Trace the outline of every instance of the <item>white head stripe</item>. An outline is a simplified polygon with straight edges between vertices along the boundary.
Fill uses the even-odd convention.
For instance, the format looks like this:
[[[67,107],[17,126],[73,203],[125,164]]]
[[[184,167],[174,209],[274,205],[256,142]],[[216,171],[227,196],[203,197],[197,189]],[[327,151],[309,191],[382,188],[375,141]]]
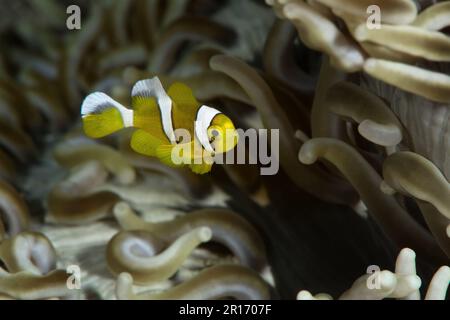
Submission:
[[[210,152],[214,152],[214,151],[209,141],[207,131],[213,119],[216,115],[222,113],[216,109],[203,105],[198,109],[195,124],[195,135],[202,145],[204,149]]]
[[[113,107],[117,109],[120,113],[125,127],[133,126],[133,111],[125,107],[121,104],[110,97],[106,94],[101,92],[95,92],[88,95],[83,102],[81,108],[81,115],[84,116],[94,113],[100,113],[104,110],[108,108]]]
[[[132,97],[139,96],[148,97],[152,97],[154,96],[157,100],[158,105],[161,115],[161,121],[164,133],[167,137],[171,143],[176,143],[176,140],[172,120],[172,101],[165,91],[158,77],[153,77],[155,78],[138,81],[134,86],[132,90]]]

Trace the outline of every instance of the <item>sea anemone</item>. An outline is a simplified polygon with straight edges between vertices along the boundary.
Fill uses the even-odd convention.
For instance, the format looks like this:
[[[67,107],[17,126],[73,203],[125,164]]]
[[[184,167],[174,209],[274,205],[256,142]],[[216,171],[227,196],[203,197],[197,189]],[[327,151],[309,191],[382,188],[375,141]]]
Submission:
[[[284,0],[248,1],[178,0],[74,1],[81,10],[81,29],[68,30],[66,25],[68,1],[21,1],[8,9],[15,20],[0,18],[0,298],[11,299],[242,299],[297,299],[301,300],[356,299],[420,299],[445,299],[450,279],[450,128],[449,123],[450,81],[448,76],[450,7],[448,2],[401,0]],[[198,175],[185,168],[173,168],[131,150],[131,128],[94,141],[83,133],[79,110],[84,97],[95,91],[103,91],[124,105],[130,105],[131,88],[137,81],[156,76],[167,87],[179,80],[192,88],[195,98],[228,114],[237,128],[269,129],[269,137],[279,137],[279,146],[264,140],[281,170],[274,175],[260,175],[267,163],[215,164],[210,174]],[[372,29],[371,5],[381,10],[379,25]],[[249,160],[255,151],[246,145],[245,154]]]

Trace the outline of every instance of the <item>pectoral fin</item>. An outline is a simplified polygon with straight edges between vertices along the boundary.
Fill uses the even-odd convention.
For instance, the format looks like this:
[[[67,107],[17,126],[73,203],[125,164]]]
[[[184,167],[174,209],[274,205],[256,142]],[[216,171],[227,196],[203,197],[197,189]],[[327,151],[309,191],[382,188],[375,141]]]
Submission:
[[[172,167],[176,165],[175,164],[172,160],[172,152],[173,146],[171,145],[160,145],[156,150],[156,155],[160,160],[163,163],[167,165]]]
[[[193,94],[192,90],[186,85],[180,82],[174,82],[170,87],[168,91],[169,96],[177,105],[180,111],[190,114],[195,114],[200,104],[196,99]]]

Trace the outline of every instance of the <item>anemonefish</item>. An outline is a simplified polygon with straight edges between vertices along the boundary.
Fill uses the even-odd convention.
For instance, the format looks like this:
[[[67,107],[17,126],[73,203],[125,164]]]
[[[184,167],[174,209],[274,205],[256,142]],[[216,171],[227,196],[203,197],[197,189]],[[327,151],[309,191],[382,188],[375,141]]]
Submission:
[[[224,153],[234,148],[238,141],[238,136],[232,121],[217,109],[201,104],[197,101],[189,87],[179,82],[172,84],[167,93],[157,76],[153,78],[138,81],[132,89],[132,109],[127,108],[103,92],[95,92],[88,95],[82,103],[81,110],[84,131],[87,136],[94,138],[100,138],[113,133],[123,128],[131,127],[138,128],[133,133],[131,139],[131,148],[138,153],[159,158],[162,163],[172,166],[188,165],[193,172],[200,174],[210,172],[213,163],[212,158],[217,154]],[[187,141],[185,136],[181,137],[179,132],[188,132],[191,139]],[[179,160],[175,161],[174,154],[179,154],[183,159],[181,165]],[[178,152],[173,150],[178,147]]]

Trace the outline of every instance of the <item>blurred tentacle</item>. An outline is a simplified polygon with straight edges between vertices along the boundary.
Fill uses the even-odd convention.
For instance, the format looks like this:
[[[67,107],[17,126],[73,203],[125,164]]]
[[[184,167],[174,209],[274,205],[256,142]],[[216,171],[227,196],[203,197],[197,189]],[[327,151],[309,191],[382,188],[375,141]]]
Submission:
[[[358,130],[361,135],[373,143],[384,146],[396,146],[402,139],[402,125],[395,115],[381,99],[374,95],[366,91],[361,89],[356,85],[346,82],[341,82],[332,86],[329,90],[324,104],[327,104],[329,109],[340,116],[350,118],[358,123]]]
[[[128,204],[124,203],[118,203],[114,209],[114,214],[120,225],[126,230],[146,230],[159,237],[168,241],[172,241],[181,235],[195,228],[204,226],[212,229],[212,240],[221,243],[231,251],[239,260],[243,264],[256,269],[261,269],[267,265],[266,256],[264,244],[257,231],[242,217],[228,209],[203,209],[191,212],[171,221],[155,223],[147,222],[138,217]]]
[[[450,220],[450,184],[438,168],[432,162],[420,155],[412,152],[398,152],[389,156],[383,163],[383,167],[384,187],[388,186],[392,188],[396,191],[408,196],[412,196],[417,199],[430,203],[443,215]]]
[[[131,275],[127,273],[120,274],[117,280],[116,291],[117,298],[123,300],[155,300],[174,299],[203,300],[229,298],[248,300],[262,300],[270,298],[270,290],[268,285],[257,273],[250,269],[245,267],[234,265],[222,265],[205,269],[192,278],[172,288],[160,293],[150,293],[134,294],[132,287],[133,279]]]
[[[0,259],[5,265],[9,273],[15,273],[23,271],[28,271],[34,274],[46,274],[56,268],[56,252],[51,242],[44,234],[35,232],[22,232],[10,238],[6,239],[0,243]]]
[[[110,174],[114,175],[121,184],[130,184],[134,182],[136,177],[135,169],[131,166],[123,155],[113,148],[108,146],[87,141],[82,140],[80,141],[72,141],[72,143],[67,142],[58,144],[53,150],[53,155],[57,162],[67,168],[70,168],[85,162],[94,161],[98,161],[108,170]]]
[[[0,211],[2,220],[6,230],[9,235],[14,235],[28,228],[30,219],[29,214],[28,208],[22,196],[11,186],[5,182],[0,180]]]
[[[277,79],[301,93],[308,94],[313,93],[317,79],[315,75],[309,74],[300,68],[297,63],[293,54],[294,48],[294,42],[296,35],[295,27],[289,22],[280,20],[277,20],[273,25],[271,30],[267,37],[264,49],[263,61],[266,72]],[[303,60],[305,57],[301,57]]]
[[[234,40],[235,34],[232,30],[222,25],[207,19],[199,17],[182,17],[171,24],[162,34],[155,48],[157,48],[153,54],[153,57],[149,67],[152,72],[165,73],[169,71],[173,65],[175,57],[183,45],[189,41],[201,41],[217,43],[225,46],[230,44],[230,42]]]
[[[285,114],[281,112],[281,108],[275,98],[270,88],[258,74],[255,70],[243,62],[231,57],[223,56],[216,56],[211,59],[210,63],[212,69],[223,72],[238,82],[249,96],[260,113],[267,129],[275,129],[284,128],[280,132],[280,150],[279,160],[283,168],[297,185],[304,190],[323,200],[335,203],[353,204],[357,202],[357,197],[352,188],[346,185],[346,183],[321,171],[317,168],[308,168],[299,162],[295,151],[301,144],[295,137],[295,132]],[[278,113],[277,118],[273,117],[273,112]]]
[[[96,187],[105,183],[108,176],[106,169],[98,162],[92,161],[73,168],[68,177],[55,185],[47,198],[48,212],[46,219],[50,222],[68,224],[78,224],[91,222],[106,217],[110,214],[112,208],[117,201],[119,201],[119,197],[111,192],[103,191],[95,191]]]
[[[306,164],[311,164],[315,162],[320,158],[324,158],[332,163],[341,171],[357,190],[368,209],[389,237],[400,247],[409,247],[423,255],[437,261],[447,261],[442,252],[428,232],[415,221],[397,202],[394,198],[385,194],[380,190],[381,178],[378,174],[356,150],[347,144],[338,140],[327,138],[316,138],[310,140],[303,145],[300,151],[299,156],[300,161]]]
[[[66,297],[71,296],[70,290],[68,289],[67,284],[68,275],[65,270],[56,270],[44,275],[37,275],[26,271],[10,274],[0,274],[0,294],[5,294],[13,298],[18,299],[32,300],[37,299],[45,299],[59,297]]]
[[[174,275],[194,249],[201,244],[210,240],[212,235],[211,230],[207,227],[197,227],[177,238],[172,243],[160,240],[147,231],[124,231],[120,232],[113,237],[108,244],[106,256],[109,269],[116,275],[125,272],[130,273],[134,279],[135,283],[142,284],[156,283],[167,279]]]

